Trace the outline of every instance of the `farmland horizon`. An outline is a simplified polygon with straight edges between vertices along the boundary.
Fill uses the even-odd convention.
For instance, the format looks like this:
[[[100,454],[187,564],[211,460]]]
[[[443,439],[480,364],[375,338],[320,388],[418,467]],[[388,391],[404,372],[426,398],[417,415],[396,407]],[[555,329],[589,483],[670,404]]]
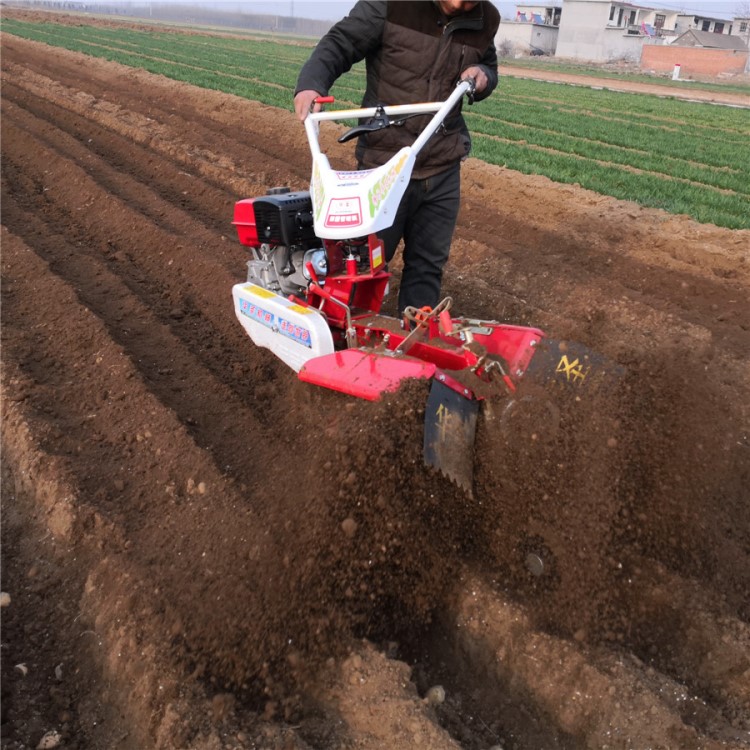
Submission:
[[[317,20],[335,21],[345,16],[357,0],[283,0],[271,3],[266,0],[177,0],[101,0],[96,5],[127,9],[131,9],[135,6],[179,5],[207,8],[225,12],[243,12],[253,14],[266,14]],[[673,10],[725,20],[732,20],[737,17],[750,15],[750,2],[743,0],[663,0],[659,2],[648,2],[642,7],[650,7],[659,10]],[[498,8],[503,18],[513,18],[517,4],[527,4],[525,0],[519,0],[520,3],[494,0],[493,4]],[[47,0],[44,4],[47,8],[56,6],[69,9],[76,4],[63,0]],[[564,0],[553,0],[553,4],[564,6]]]

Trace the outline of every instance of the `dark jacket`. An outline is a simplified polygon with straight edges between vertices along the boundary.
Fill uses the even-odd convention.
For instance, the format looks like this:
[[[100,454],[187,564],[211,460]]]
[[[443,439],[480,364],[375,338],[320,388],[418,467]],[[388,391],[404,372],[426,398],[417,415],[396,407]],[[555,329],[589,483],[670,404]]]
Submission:
[[[450,18],[443,15],[437,3],[423,0],[359,0],[346,17],[333,26],[320,41],[300,72],[295,92],[310,89],[326,95],[337,78],[362,59],[366,60],[367,82],[362,107],[443,101],[450,95],[465,69],[474,65],[482,65],[490,83],[476,99],[486,98],[498,84],[497,57],[494,42],[500,19],[498,11],[491,3],[484,0],[467,13]],[[468,155],[472,143],[459,106],[420,153],[413,174],[414,178],[423,178],[442,171]],[[361,137],[355,152],[360,165],[365,168],[380,166],[402,147],[411,144],[428,120],[427,116],[407,120],[404,126],[385,129]]]

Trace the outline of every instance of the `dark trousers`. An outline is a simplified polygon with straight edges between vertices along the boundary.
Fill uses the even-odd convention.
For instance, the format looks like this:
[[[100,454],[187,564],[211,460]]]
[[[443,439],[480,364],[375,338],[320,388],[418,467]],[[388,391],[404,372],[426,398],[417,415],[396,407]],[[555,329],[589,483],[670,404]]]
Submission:
[[[404,239],[403,260],[403,270],[398,299],[399,316],[408,305],[420,308],[424,306],[435,307],[439,301],[443,269],[447,262],[460,204],[460,162],[445,171],[425,179],[412,179],[402,199],[393,226],[378,233],[384,243],[387,262],[393,258],[400,240]]]

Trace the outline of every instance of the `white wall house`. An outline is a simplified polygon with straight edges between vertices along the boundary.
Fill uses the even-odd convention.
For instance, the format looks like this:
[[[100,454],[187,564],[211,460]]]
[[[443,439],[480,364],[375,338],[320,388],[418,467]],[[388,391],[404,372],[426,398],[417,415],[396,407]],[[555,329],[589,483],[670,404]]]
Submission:
[[[514,19],[507,19],[511,21],[536,23],[534,24],[542,25],[559,26],[562,9],[559,4],[547,3],[543,3],[521,2],[516,5],[516,14]]]
[[[560,5],[549,3],[518,3],[514,17],[502,18],[495,40],[499,56],[520,56],[532,54],[555,55],[561,12]]]
[[[619,60],[639,61],[644,40],[660,41],[674,35],[679,12],[651,8],[615,0],[565,0],[560,22],[556,53],[557,57],[603,62]]]
[[[693,15],[680,14],[677,19],[676,28],[678,35],[690,30],[695,30],[721,34],[731,35],[733,32],[733,25],[732,21],[727,19]]]

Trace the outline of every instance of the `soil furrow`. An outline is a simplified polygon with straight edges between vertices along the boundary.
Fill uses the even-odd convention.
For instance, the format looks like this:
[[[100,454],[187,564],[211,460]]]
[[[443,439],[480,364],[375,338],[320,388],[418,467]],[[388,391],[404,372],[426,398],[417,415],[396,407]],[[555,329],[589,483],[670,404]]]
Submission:
[[[216,232],[230,228],[229,222],[218,223],[217,217],[227,217],[231,212],[231,198],[225,194],[205,195],[209,191],[200,181],[176,167],[169,169],[167,163],[162,162],[158,170],[154,168],[152,156],[148,151],[124,139],[119,142],[116,135],[54,106],[37,98],[31,100],[16,96],[6,86],[4,90],[3,117],[63,157],[81,166],[106,192],[115,195],[138,211],[151,223],[155,224],[164,232],[176,234],[190,226],[197,235],[208,236],[210,229],[212,241]],[[163,202],[183,208],[182,224],[173,225],[164,221],[164,210],[159,205]],[[98,150],[97,143],[106,141],[112,146],[106,151]]]
[[[212,455],[217,465],[243,483],[253,485],[262,466],[253,465],[252,452],[238,458],[236,448],[249,429],[261,440],[269,440],[269,434],[239,398],[212,376],[192,350],[189,342],[185,345],[176,338],[170,329],[171,320],[161,321],[154,313],[154,308],[132,296],[123,282],[108,269],[101,256],[78,251],[58,240],[49,244],[36,242],[33,249],[63,278],[75,289],[80,301],[102,321],[112,339],[137,366],[139,375],[162,404],[173,410],[181,423],[187,426],[194,439]],[[16,211],[12,198],[5,200],[5,209],[10,226],[21,224],[39,237],[44,237],[49,226],[37,222],[34,215]]]
[[[115,86],[113,92],[105,85],[98,87],[84,77],[79,69],[74,71],[69,81],[62,81],[57,75],[31,74],[25,69],[23,77],[16,76],[16,83],[41,98],[48,98],[66,109],[93,120],[186,166],[192,171],[199,169],[204,178],[218,185],[231,184],[238,195],[255,195],[259,184],[268,188],[279,183],[277,175],[288,175],[298,164],[302,171],[294,178],[299,187],[305,187],[309,177],[309,154],[301,125],[297,122],[298,137],[292,146],[274,138],[273,120],[269,114],[286,123],[294,122],[292,114],[241,99],[203,90],[200,97],[195,97],[195,89],[137,71],[128,71],[131,86],[145,75],[150,84],[161,84],[165,90],[164,104],[159,98],[142,99],[132,88],[119,92],[117,82],[120,76],[114,76]],[[238,120],[253,123],[252,138],[243,138],[244,128],[236,124]],[[219,152],[212,147],[227,140],[236,143],[230,150],[222,146]],[[175,87],[184,86],[187,96],[175,99]],[[13,63],[5,63],[6,70],[13,70]],[[43,56],[44,45],[40,45],[39,54]],[[259,114],[263,121],[256,123]],[[261,134],[265,141],[257,140]]]
[[[575,307],[601,310],[612,300],[620,300],[627,305],[646,306],[661,315],[680,318],[687,325],[708,327],[716,341],[733,354],[743,356],[750,351],[750,332],[746,323],[747,301],[743,284],[695,277],[697,272],[704,277],[705,270],[695,254],[695,263],[688,261],[675,265],[667,284],[658,269],[655,243],[664,246],[664,239],[656,240],[643,230],[635,229],[624,249],[621,235],[601,238],[602,232],[587,226],[598,241],[561,238],[558,231],[545,231],[539,221],[531,235],[523,218],[500,227],[474,219],[470,254],[454,253],[454,273],[469,275],[477,257],[483,261],[494,251],[508,266],[509,291],[519,298],[533,301],[537,310],[544,313],[544,325],[555,325],[557,316],[566,313],[580,320]],[[726,275],[733,277],[742,272],[750,258],[743,240],[733,240],[734,252],[728,258],[716,257],[716,276],[721,276],[724,266]],[[465,211],[470,215],[481,215],[487,211],[476,204],[471,195],[467,195]],[[629,249],[638,243],[642,244],[644,252],[652,251],[651,258],[634,256]],[[539,290],[536,282],[540,275],[549,278]],[[715,300],[720,291],[725,296],[720,307]],[[594,290],[601,297],[592,297],[593,279],[598,280]],[[596,340],[595,344],[606,348],[607,340]],[[502,249],[497,251],[498,238],[502,238]],[[643,343],[637,338],[633,343],[634,347]]]
[[[182,234],[174,235],[147,221],[121,197],[100,186],[86,171],[34,140],[28,130],[13,130],[11,122],[4,122],[5,129],[17,146],[16,151],[9,147],[3,168],[10,183],[23,173],[25,179],[35,182],[27,188],[28,214],[44,217],[51,227],[66,227],[73,236],[72,246],[106,259],[108,265],[114,272],[127,278],[129,286],[152,307],[160,311],[160,318],[188,338],[194,350],[218,376],[240,382],[247,371],[249,357],[241,349],[246,343],[237,326],[230,305],[223,309],[202,302],[208,299],[229,299],[230,285],[240,279],[232,279],[217,262],[222,243],[220,237],[211,242],[212,235],[201,230],[180,208],[161,202],[160,212],[170,223],[181,227]],[[37,170],[28,168],[28,154],[39,150],[45,153],[44,168]],[[113,181],[128,187],[128,178],[113,177]],[[141,193],[150,194],[148,186],[140,186]],[[256,351],[255,356],[263,360],[266,353]],[[26,219],[19,218],[16,225],[20,228]],[[45,242],[46,232],[41,232],[39,240]],[[123,327],[128,327],[127,319],[123,319]],[[213,287],[208,286],[209,280],[214,280]],[[208,310],[208,316],[197,311]],[[276,363],[268,359],[272,369]],[[218,315],[211,315],[212,307]]]
[[[484,669],[487,676],[483,696],[486,707],[496,706],[498,692],[506,702],[514,694],[518,709],[524,699],[542,708],[568,739],[571,747],[604,747],[624,736],[633,717],[638,716],[642,724],[644,744],[655,747],[720,748],[727,742],[741,744],[750,741],[750,733],[736,729],[687,691],[684,686],[656,672],[643,674],[639,662],[625,655],[598,653],[534,630],[525,619],[525,613],[510,602],[499,599],[483,582],[469,576],[460,592],[455,630],[451,627],[455,661],[466,660],[463,669]],[[561,688],[566,694],[564,705],[558,705],[558,695]],[[615,694],[618,702],[604,711]],[[496,690],[486,691],[491,684]]]

